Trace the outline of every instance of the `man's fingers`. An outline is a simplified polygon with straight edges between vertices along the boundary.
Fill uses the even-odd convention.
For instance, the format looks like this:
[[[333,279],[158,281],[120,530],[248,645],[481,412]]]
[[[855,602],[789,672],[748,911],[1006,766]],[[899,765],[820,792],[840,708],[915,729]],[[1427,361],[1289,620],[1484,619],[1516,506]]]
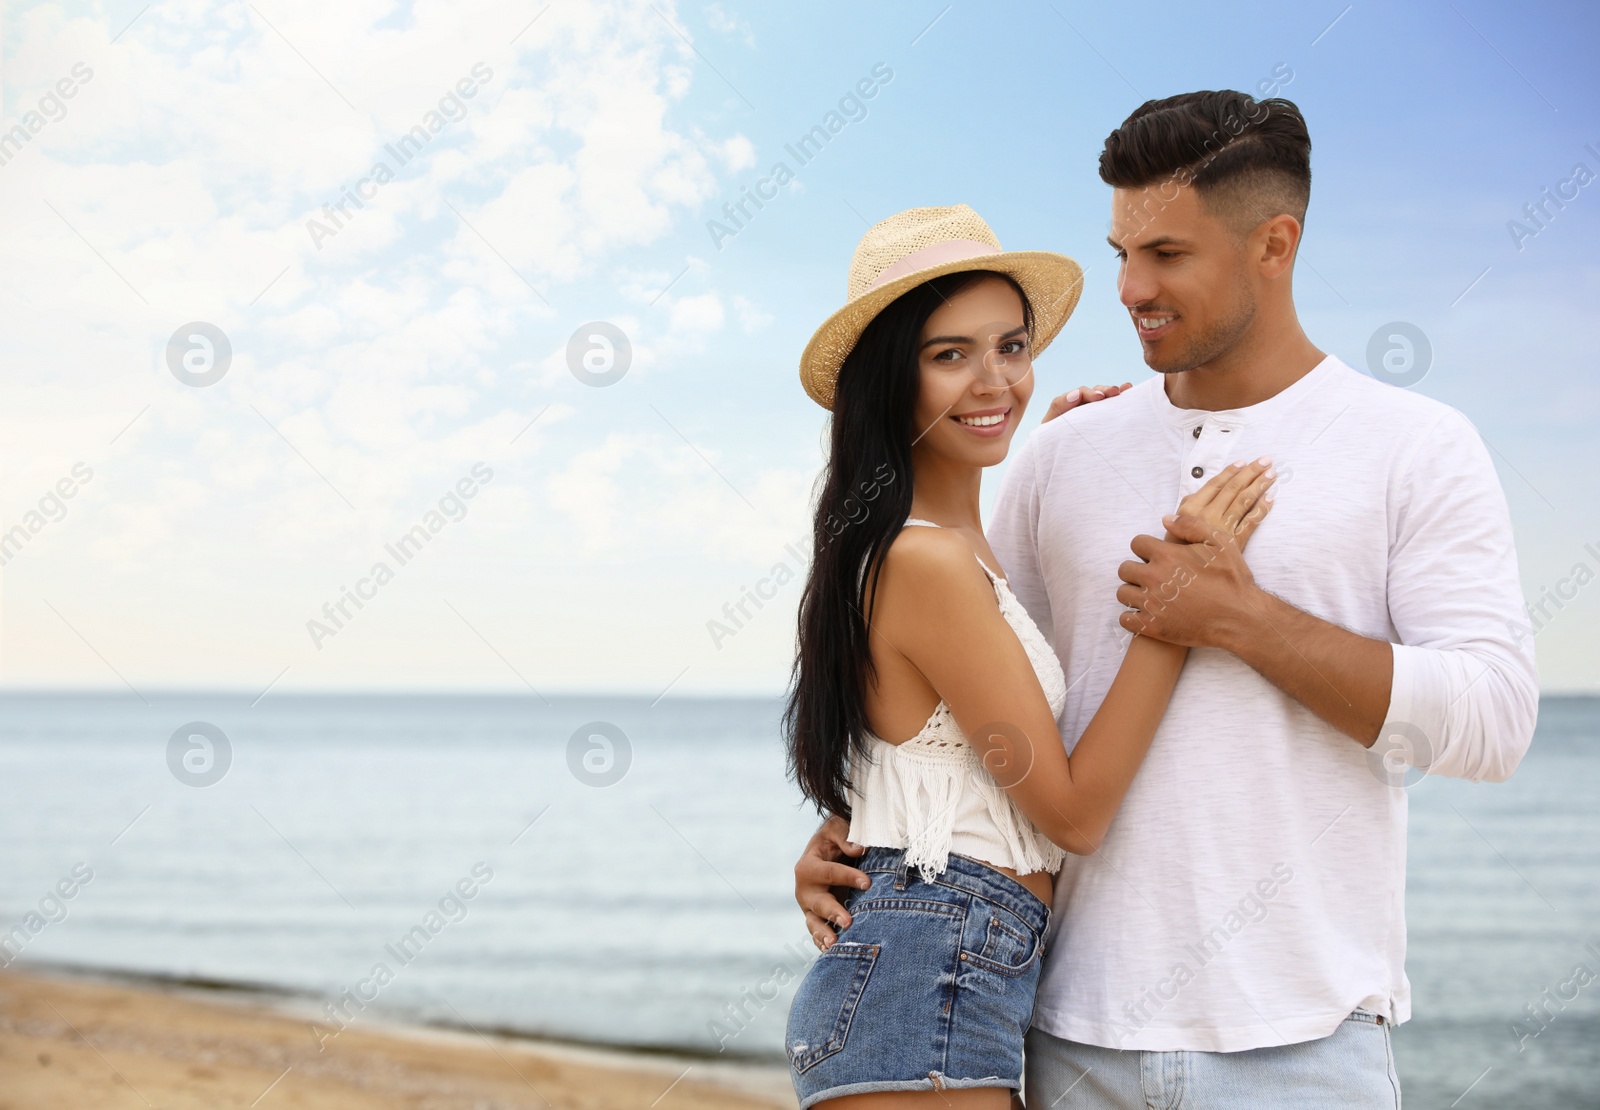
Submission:
[[[819,951],[824,951],[837,940],[837,936],[832,927],[820,917],[806,910],[805,915],[805,921],[808,932]]]
[[[858,857],[865,851],[865,847],[853,843],[848,839],[849,823],[834,815],[824,822],[814,835],[812,843],[817,847],[831,849],[833,858],[841,856]],[[827,852],[820,850],[817,854],[827,858]]]
[[[821,892],[811,899],[808,905],[802,907],[809,918],[813,917],[835,929],[847,928],[852,919],[848,911],[829,892]]]
[[[1212,538],[1214,529],[1201,519],[1182,513],[1162,518],[1168,531],[1176,540],[1186,543],[1202,543]],[[1153,539],[1150,537],[1139,537],[1139,539]]]
[[[1146,588],[1155,580],[1156,574],[1147,562],[1128,560],[1118,566],[1118,577],[1124,582],[1141,589]]]
[[[835,887],[866,889],[871,883],[864,873],[835,860],[858,857],[866,850],[848,840],[849,822],[839,816],[830,816],[813,834],[794,868],[796,901],[803,911],[808,931],[820,950],[826,950],[836,939],[832,925],[841,928],[848,926],[851,916],[832,892]]]
[[[853,854],[859,854],[860,848],[848,841],[849,821],[837,815],[831,815],[818,827],[813,839],[828,841]]]
[[[813,915],[837,928],[847,928],[852,919],[848,911],[827,889],[813,893],[801,906],[808,915]]]
[[[830,816],[812,835],[796,865],[797,880],[805,881],[803,871],[816,863],[824,863],[847,857],[858,857],[865,851],[864,847],[854,844],[848,840],[849,822],[837,816]],[[851,881],[847,880],[841,885],[856,885]]]
[[[844,864],[816,858],[807,858],[796,865],[795,871],[797,886],[840,887],[867,889],[870,885],[870,880],[864,872]]]
[[[1143,587],[1125,583],[1116,590],[1116,597],[1119,602],[1129,609],[1135,609],[1142,610],[1148,597],[1148,591]]]
[[[1165,541],[1146,534],[1140,534],[1131,541],[1130,548],[1135,555],[1146,563],[1151,562],[1162,546]],[[1118,574],[1125,581],[1134,581],[1139,585],[1139,580],[1133,579],[1121,574],[1121,567]],[[1126,567],[1130,564],[1124,563],[1122,567]]]
[[[1120,614],[1118,619],[1120,625],[1123,629],[1136,635],[1148,635],[1149,622],[1144,611],[1127,610]]]

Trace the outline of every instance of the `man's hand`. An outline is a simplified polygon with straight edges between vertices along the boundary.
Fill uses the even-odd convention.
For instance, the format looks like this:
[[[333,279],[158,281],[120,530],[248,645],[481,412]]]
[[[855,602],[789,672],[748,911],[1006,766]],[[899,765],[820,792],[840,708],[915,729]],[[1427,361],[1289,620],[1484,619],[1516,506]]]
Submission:
[[[1261,609],[1252,575],[1242,556],[1243,549],[1271,508],[1276,473],[1267,457],[1246,464],[1233,463],[1216,474],[1199,490],[1183,498],[1177,512],[1162,519],[1169,526],[1165,542],[1141,534],[1130,546],[1143,562],[1126,561],[1119,569],[1118,599],[1134,611],[1121,616],[1123,628],[1185,646],[1218,646],[1220,634],[1243,625],[1246,605],[1253,614]]]
[[[849,823],[839,816],[830,816],[813,835],[795,866],[795,898],[804,913],[807,928],[818,948],[824,951],[838,939],[831,924],[841,928],[848,927],[851,917],[834,893],[834,888],[868,888],[871,882],[865,873],[836,861],[845,856],[859,857],[866,849],[848,841]]]
[[[1127,630],[1185,646],[1224,646],[1234,630],[1248,625],[1263,609],[1262,595],[1244,558],[1237,537],[1187,516],[1168,517],[1168,534],[1179,543],[1138,535],[1129,546],[1140,561],[1126,561],[1119,568],[1118,600],[1134,612],[1122,614],[1121,623]]]
[[[1122,392],[1132,387],[1132,382],[1120,385],[1101,386],[1084,386],[1059,395],[1053,399],[1041,423],[1049,421],[1081,405],[1117,396]]]
[[[1121,614],[1124,629],[1183,645],[1216,647],[1233,654],[1302,705],[1367,748],[1373,745],[1388,714],[1393,676],[1393,651],[1390,642],[1365,637],[1305,612],[1256,585],[1239,549],[1239,537],[1186,516],[1167,517],[1169,534],[1179,542],[1162,541],[1146,535],[1136,537],[1131,548],[1142,561],[1122,563],[1117,598],[1135,611]]]

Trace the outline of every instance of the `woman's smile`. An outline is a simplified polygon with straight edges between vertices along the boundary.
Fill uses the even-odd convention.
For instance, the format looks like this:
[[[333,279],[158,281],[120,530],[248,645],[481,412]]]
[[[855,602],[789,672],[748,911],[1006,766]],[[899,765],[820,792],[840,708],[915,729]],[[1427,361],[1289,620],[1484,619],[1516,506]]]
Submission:
[[[993,437],[1003,435],[1009,428],[1012,410],[1011,405],[960,414],[953,414],[950,418],[972,434],[984,437]]]

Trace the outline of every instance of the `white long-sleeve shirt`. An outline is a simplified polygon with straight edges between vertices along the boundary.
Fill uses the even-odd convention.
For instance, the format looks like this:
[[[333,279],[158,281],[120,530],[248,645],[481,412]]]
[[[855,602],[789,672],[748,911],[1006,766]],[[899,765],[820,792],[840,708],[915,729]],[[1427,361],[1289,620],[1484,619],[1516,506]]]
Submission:
[[[1507,505],[1483,442],[1460,412],[1426,397],[1375,381],[1330,357],[1280,394],[1247,408],[1214,412],[1176,408],[1159,377],[1037,428],[1021,446],[1005,476],[987,535],[1014,592],[1051,641],[1070,685],[1059,728],[1069,749],[1087,726],[1118,670],[1130,635],[1118,625],[1117,571],[1136,533],[1162,534],[1160,517],[1227,463],[1270,454],[1280,471],[1275,506],[1245,553],[1258,584],[1303,610],[1362,635],[1395,644],[1389,722],[1371,751],[1334,729],[1235,657],[1216,648],[1192,650],[1151,748],[1097,855],[1069,858],[1055,888],[1054,920],[1033,1022],[1056,1036],[1101,1046],[1132,1049],[1234,1051],[1325,1037],[1358,1005],[1399,1023],[1410,1016],[1404,910],[1407,765],[1469,780],[1504,780],[1530,743],[1538,703],[1531,630],[1520,590]]]

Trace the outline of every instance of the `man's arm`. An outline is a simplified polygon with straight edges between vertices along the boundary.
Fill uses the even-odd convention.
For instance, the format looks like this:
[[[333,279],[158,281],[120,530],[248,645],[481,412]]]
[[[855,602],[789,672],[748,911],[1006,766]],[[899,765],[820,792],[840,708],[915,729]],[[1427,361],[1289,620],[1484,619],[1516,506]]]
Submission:
[[[1167,545],[1118,592],[1119,600],[1141,611],[1145,634],[1193,646],[1216,646],[1233,653],[1306,707],[1367,747],[1389,732],[1405,763],[1434,774],[1500,782],[1511,774],[1530,743],[1539,698],[1528,624],[1520,592],[1509,515],[1492,463],[1474,429],[1458,414],[1450,413],[1424,435],[1397,473],[1390,503],[1389,610],[1400,644],[1364,637],[1309,614],[1258,587],[1240,555],[1222,544]],[[1171,530],[1181,539],[1202,540],[1199,526],[1182,520]]]
[[[1419,738],[1431,760],[1412,763],[1430,773],[1481,781],[1504,781],[1516,768],[1532,740],[1539,699],[1532,630],[1522,593],[1508,507],[1490,455],[1476,429],[1460,414],[1451,410],[1421,439],[1401,475],[1399,495],[1391,499],[1391,548],[1387,601],[1399,642],[1392,647],[1394,679],[1385,731],[1403,724]]]
[[[1234,654],[1311,711],[1368,748],[1377,740],[1389,710],[1394,656],[1390,642],[1367,638],[1301,610],[1252,583],[1233,619],[1218,623],[1214,645]]]

